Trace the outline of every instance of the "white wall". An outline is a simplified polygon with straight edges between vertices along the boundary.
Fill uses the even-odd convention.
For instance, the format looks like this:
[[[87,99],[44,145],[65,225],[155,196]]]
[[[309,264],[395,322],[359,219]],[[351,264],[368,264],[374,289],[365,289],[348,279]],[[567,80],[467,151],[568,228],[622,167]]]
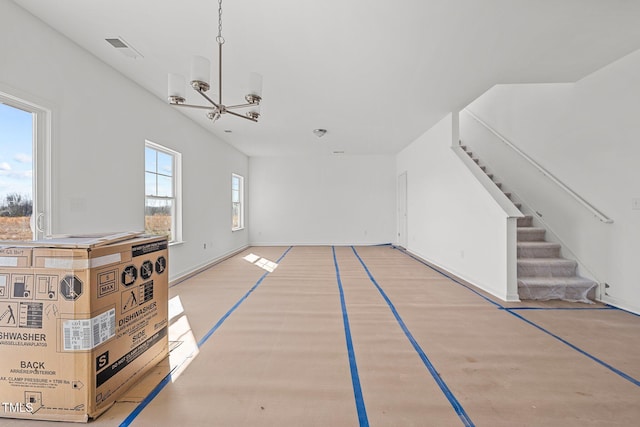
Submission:
[[[602,300],[640,313],[640,276],[637,270],[638,257],[640,253],[640,210],[632,210],[632,199],[640,197],[640,170],[638,163],[640,156],[640,51],[637,51],[571,85],[513,85],[497,86],[469,106],[473,112],[589,202],[614,220],[613,224],[604,226],[594,217],[588,223],[580,218],[578,231],[570,223],[575,223],[573,215],[555,221],[564,212],[552,212],[553,208],[543,207],[549,213],[544,217],[570,248],[597,276],[598,280],[608,283],[610,287]],[[526,199],[544,199],[523,187],[515,189]],[[545,201],[541,200],[533,203],[536,207]]]
[[[252,244],[262,245],[289,244],[334,244],[339,245],[392,243],[395,232],[395,181],[393,156],[339,156],[294,157],[251,157],[250,162],[251,177],[249,187],[251,232],[250,237]]]
[[[248,176],[248,158],[217,139],[182,115],[29,14],[9,1],[1,1],[0,6],[0,84],[3,89],[44,103],[53,113],[52,164],[52,233],[65,233],[142,230],[144,226],[144,149],[145,138],[183,153],[184,244],[170,247],[170,275],[173,279],[247,244],[248,231],[231,233],[230,183],[232,171]]]
[[[482,186],[451,148],[452,138],[452,119],[450,114],[397,155],[396,170],[397,175],[407,171],[408,189],[407,207],[408,219],[408,250],[426,260],[431,262],[505,300],[513,298],[507,294],[508,285],[507,250],[507,214]]]

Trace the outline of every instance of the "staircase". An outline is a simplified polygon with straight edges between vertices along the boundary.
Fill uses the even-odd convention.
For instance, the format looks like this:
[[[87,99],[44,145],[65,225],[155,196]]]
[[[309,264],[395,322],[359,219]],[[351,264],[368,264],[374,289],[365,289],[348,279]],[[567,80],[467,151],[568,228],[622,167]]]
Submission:
[[[527,215],[517,220],[517,270],[518,292],[520,299],[545,300],[559,299],[568,301],[591,302],[595,297],[595,291],[598,285],[594,281],[577,275],[577,262],[561,257],[561,244],[549,242],[545,240],[546,229],[534,226],[532,215]],[[475,158],[465,145],[460,146],[502,191],[502,184],[495,181],[493,174],[488,173],[485,166],[480,165],[479,159]],[[504,194],[511,200],[511,193],[503,191]],[[521,203],[513,203],[517,208],[521,210]]]

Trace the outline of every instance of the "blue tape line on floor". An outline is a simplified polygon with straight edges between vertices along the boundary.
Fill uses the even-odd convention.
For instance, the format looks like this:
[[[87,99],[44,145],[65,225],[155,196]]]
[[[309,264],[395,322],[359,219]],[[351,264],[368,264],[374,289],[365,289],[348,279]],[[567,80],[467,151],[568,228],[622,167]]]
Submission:
[[[361,264],[371,281],[377,289],[389,307],[401,328],[428,370],[442,391],[465,426],[470,427],[475,426],[464,409],[435,368],[424,351],[414,338],[393,304],[384,291],[377,282],[360,256],[352,245],[351,249]]]
[[[355,354],[352,341],[348,316],[343,289],[340,273],[334,245],[332,248],[333,257],[340,297],[345,336],[352,382],[358,417],[360,427],[368,427],[369,425],[367,414],[359,378]]]
[[[553,337],[566,345],[587,357],[597,363],[607,368],[618,375],[636,385],[636,386],[640,386],[640,381],[639,381],[627,374],[599,359],[569,342],[557,335],[551,332],[531,321],[525,318],[521,315],[508,309],[504,310],[534,327]]]
[[[611,311],[616,310],[612,307],[586,307],[582,308],[572,307],[502,307],[499,309],[510,310],[522,310],[545,311],[564,311],[562,310],[569,311],[590,311],[607,310]]]
[[[471,291],[485,300],[514,316],[556,339],[595,362],[608,369],[614,373],[629,381],[635,385],[640,386],[640,381],[623,372],[601,360],[564,339],[556,335],[508,308],[488,298],[475,290],[444,273],[434,268],[422,260],[403,250],[399,250],[403,253],[424,265]],[[615,310],[625,311],[618,308],[614,307]]]
[[[622,308],[609,305],[610,304],[605,304],[606,306],[616,310],[638,317],[640,317],[640,314],[632,312]]]
[[[128,427],[141,412],[159,393],[172,379],[172,374],[186,361],[183,361],[180,365],[176,367],[168,374],[162,380],[136,407],[118,427]],[[199,349],[222,324],[238,307],[263,281],[270,272],[265,272],[243,297],[228,311],[222,317],[207,333],[196,345]],[[289,252],[293,248],[290,245],[275,263],[279,263]]]
[[[245,301],[249,296],[263,281],[269,274],[270,272],[267,271],[261,276],[252,288],[239,300],[234,305],[229,311],[222,316],[219,320],[201,339],[198,343],[198,347],[201,347],[210,337],[238,307],[241,303]],[[289,247],[278,259],[275,263],[279,263],[285,257],[292,247]]]
[[[449,279],[455,283],[465,288],[474,293],[482,298],[486,301],[500,308],[505,308],[500,304],[498,303],[467,285],[459,281],[455,278],[436,268],[430,265],[424,261],[410,253],[403,250],[398,249],[402,253],[412,258],[418,262],[424,265],[443,276]],[[392,248],[397,249],[395,246]]]

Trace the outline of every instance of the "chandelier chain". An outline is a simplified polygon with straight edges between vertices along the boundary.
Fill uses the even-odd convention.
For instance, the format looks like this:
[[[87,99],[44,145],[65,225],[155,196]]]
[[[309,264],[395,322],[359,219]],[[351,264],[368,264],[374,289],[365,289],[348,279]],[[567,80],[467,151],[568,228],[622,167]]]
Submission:
[[[222,36],[222,0],[219,0],[218,17],[218,35],[216,39],[219,45],[220,44],[224,44],[225,40]]]

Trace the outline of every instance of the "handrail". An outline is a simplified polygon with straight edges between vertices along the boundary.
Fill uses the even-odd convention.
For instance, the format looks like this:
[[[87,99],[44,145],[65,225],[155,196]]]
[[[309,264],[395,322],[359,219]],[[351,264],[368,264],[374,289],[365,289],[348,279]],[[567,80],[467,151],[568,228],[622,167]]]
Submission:
[[[613,220],[604,214],[566,185],[556,177],[521,150],[499,133],[468,109],[464,107],[463,111],[470,115],[475,120],[496,136],[503,142],[531,164],[544,175],[570,195],[593,214],[597,218],[604,223],[610,224],[614,222]]]

